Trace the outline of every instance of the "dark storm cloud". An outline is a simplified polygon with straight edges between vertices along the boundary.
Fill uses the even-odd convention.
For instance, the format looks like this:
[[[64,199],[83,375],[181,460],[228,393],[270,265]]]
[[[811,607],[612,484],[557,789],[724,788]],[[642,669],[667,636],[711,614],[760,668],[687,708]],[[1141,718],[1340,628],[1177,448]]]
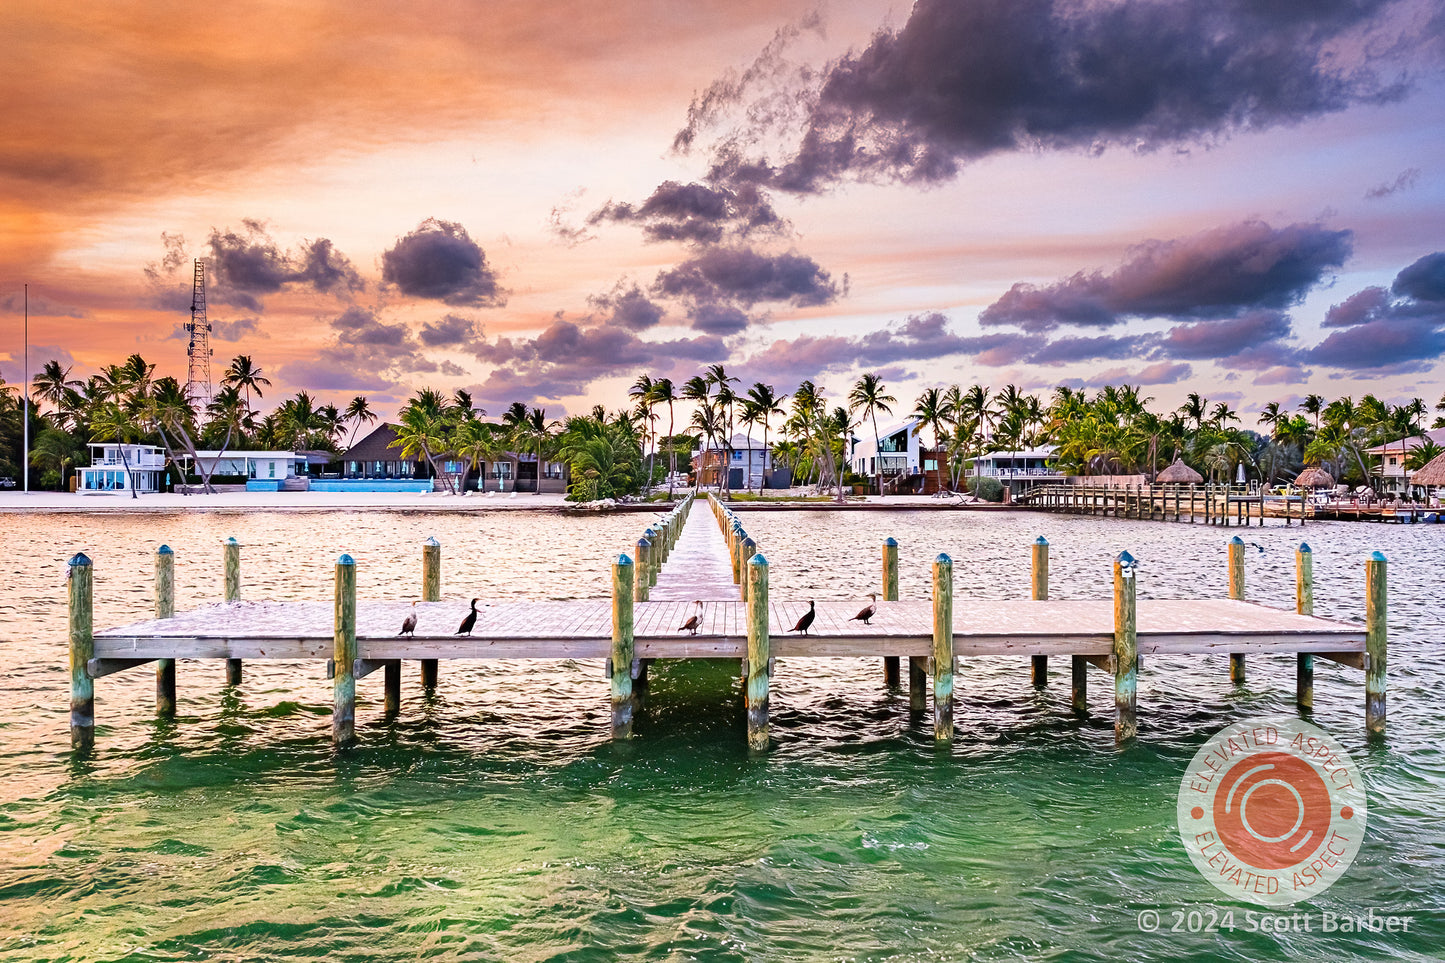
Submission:
[[[594,308],[604,313],[607,323],[635,331],[647,329],[658,324],[664,316],[664,307],[649,299],[635,284],[629,287],[619,286],[610,294],[590,297],[589,302]]]
[[[954,177],[961,163],[1002,152],[1047,149],[1098,151],[1113,146],[1146,151],[1169,145],[1205,143],[1237,131],[1269,128],[1402,95],[1403,85],[1379,74],[1370,54],[1397,56],[1407,52],[1388,43],[1349,43],[1385,19],[1378,15],[1392,0],[1336,0],[1320,3],[1243,0],[1127,0],[1107,3],[1043,0],[918,0],[902,28],[880,30],[865,49],[836,59],[812,88],[793,95],[810,103],[800,143],[776,166],[744,159],[756,131],[745,130],[724,144],[721,168],[746,180],[764,174],[760,181],[791,192],[815,192],[848,175],[928,183]],[[758,83],[729,90],[733,104],[775,100],[765,75]],[[697,120],[690,116],[685,141],[696,138]]]
[[[608,221],[641,225],[645,239],[656,241],[680,241],[716,244],[729,231],[742,237],[759,230],[778,232],[785,224],[773,208],[764,192],[754,185],[740,185],[735,189],[672,181],[665,181],[647,199],[638,205],[610,202],[588,217],[587,224],[593,226]]]
[[[1395,295],[1420,301],[1445,302],[1445,252],[1435,252],[1421,258],[1404,269],[1397,275],[1391,289]]]
[[[1029,331],[1047,331],[1061,324],[1101,327],[1121,323],[1130,318],[1159,318],[1182,319],[1230,316],[1255,308],[1282,308],[1298,302],[1309,289],[1321,283],[1332,269],[1341,266],[1352,251],[1352,232],[1325,229],[1321,224],[1296,223],[1277,230],[1260,221],[1249,221],[1170,241],[1150,240],[1130,249],[1123,264],[1111,274],[1081,272],[1048,286],[1018,283],[979,315],[983,325],[1015,325]]]
[[[383,280],[409,296],[441,301],[452,306],[499,306],[505,303],[505,295],[480,246],[473,241],[464,227],[457,223],[432,218],[425,221],[415,230],[400,238],[394,246],[382,254]]]
[[[434,348],[453,347],[467,345],[480,338],[481,333],[474,319],[448,313],[436,322],[424,322],[419,332],[419,339],[423,345]]]
[[[1245,350],[1290,336],[1291,330],[1290,317],[1282,312],[1265,310],[1252,312],[1233,319],[1200,322],[1172,327],[1158,342],[1158,350],[1167,357],[1178,359],[1215,359],[1236,355]]]
[[[210,251],[208,296],[217,301],[235,304],[257,311],[261,310],[260,296],[276,293],[288,285],[302,285],[323,293],[346,293],[361,290],[365,285],[347,257],[336,250],[328,238],[306,241],[295,251],[284,250],[270,236],[263,221],[246,218],[242,232],[213,230],[207,240]]]
[[[766,301],[788,303],[799,307],[829,304],[839,296],[841,290],[829,273],[809,257],[792,252],[775,255],[763,254],[746,247],[727,246],[710,248],[659,274],[654,284],[654,292],[663,296],[686,298],[702,303],[733,302],[747,306]]]
[[[1321,343],[1306,353],[1311,362],[1357,371],[1398,372],[1422,370],[1445,352],[1445,252],[1435,252],[1419,259],[1399,272],[1389,291],[1379,286],[1363,289],[1330,309],[1323,323],[1326,328],[1336,328]]]

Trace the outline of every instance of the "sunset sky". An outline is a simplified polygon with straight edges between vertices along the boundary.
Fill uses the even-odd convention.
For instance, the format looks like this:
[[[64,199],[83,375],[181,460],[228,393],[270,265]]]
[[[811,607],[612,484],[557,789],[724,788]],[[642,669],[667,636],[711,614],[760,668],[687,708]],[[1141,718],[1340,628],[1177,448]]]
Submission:
[[[1252,413],[1268,400],[1293,405],[1307,392],[1436,402],[1445,388],[1445,12],[1427,0],[926,0],[912,7],[864,0],[670,2],[240,2],[211,8],[162,2],[61,5],[8,0],[0,15],[0,375],[21,381],[22,285],[30,284],[31,371],[55,357],[82,376],[137,351],[183,381],[192,257],[208,258],[215,366],[247,353],[273,381],[262,408],[304,387],[338,404],[362,393],[385,415],[417,387],[466,388],[492,413],[517,399],[560,413],[620,403],[638,373],[684,380],[711,362],[788,392],[804,377],[841,392],[865,369],[881,373],[905,412],[922,387],[959,382],[1039,390],[1129,382],[1170,408],[1192,390]]]

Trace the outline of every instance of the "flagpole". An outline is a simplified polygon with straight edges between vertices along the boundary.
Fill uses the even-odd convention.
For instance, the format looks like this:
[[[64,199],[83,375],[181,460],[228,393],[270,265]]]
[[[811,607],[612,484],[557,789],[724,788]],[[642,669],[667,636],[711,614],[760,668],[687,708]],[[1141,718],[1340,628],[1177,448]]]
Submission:
[[[29,494],[29,467],[28,463],[29,443],[29,420],[30,378],[28,370],[28,282],[24,287],[24,350],[22,375],[24,379],[23,447],[22,462],[23,492]]]

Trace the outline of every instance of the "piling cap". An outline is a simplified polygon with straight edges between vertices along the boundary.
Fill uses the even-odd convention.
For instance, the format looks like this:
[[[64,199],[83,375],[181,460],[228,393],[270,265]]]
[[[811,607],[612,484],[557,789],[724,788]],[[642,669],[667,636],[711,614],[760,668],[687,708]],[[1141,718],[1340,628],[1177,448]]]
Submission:
[[[638,539],[637,546],[639,551],[644,548],[650,548],[652,543],[648,538],[644,537]]]
[[[893,537],[889,537],[884,540],[883,545],[887,547],[891,547],[895,548],[898,547],[898,543]]]
[[[1308,543],[1302,542],[1299,547],[1298,552],[1305,554],[1311,554],[1312,550]]]
[[[1133,565],[1136,561],[1132,555],[1126,550],[1118,555],[1116,560],[1123,565]]]
[[[769,564],[765,556],[760,553],[756,553],[748,559],[747,565],[761,566],[765,567]]]
[[[1371,552],[1370,561],[1377,562],[1385,562],[1386,558],[1382,553],[1378,551]]]
[[[1047,540],[1044,536],[1040,535],[1036,539],[1034,544],[1047,546],[1049,544]]]
[[[1243,545],[1243,539],[1237,535],[1231,538],[1230,543],[1232,545],[1238,544],[1239,545]]]
[[[173,550],[167,545],[162,544],[157,550],[157,555],[170,555],[174,554]]]
[[[745,536],[742,540],[742,544],[745,546],[750,545],[756,546],[756,541],[749,536]]]
[[[344,553],[337,559],[337,565],[352,566],[356,564],[352,556]]]
[[[433,536],[427,538],[423,545],[430,547],[439,547],[440,545],[439,541]]]
[[[645,531],[644,536],[650,539],[655,538],[657,533],[654,528],[650,527]]]
[[[935,563],[951,565],[953,561],[950,556],[945,553],[941,553],[935,558]]]
[[[228,545],[234,545],[239,546],[239,543],[235,537],[231,537],[226,540],[224,544]]]
[[[91,559],[82,552],[77,553],[68,560],[68,565],[72,567],[83,566],[89,566],[92,564]]]
[[[626,553],[622,553],[618,557],[616,564],[622,566],[629,566],[633,565],[633,561]]]

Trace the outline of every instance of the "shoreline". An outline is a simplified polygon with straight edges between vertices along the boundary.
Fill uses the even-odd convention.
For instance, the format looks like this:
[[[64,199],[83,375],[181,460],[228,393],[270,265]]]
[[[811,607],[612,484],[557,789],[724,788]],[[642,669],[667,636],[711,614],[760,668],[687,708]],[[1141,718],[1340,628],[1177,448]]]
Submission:
[[[565,501],[562,494],[486,495],[482,494],[327,492],[228,492],[209,495],[164,493],[142,495],[137,498],[106,494],[83,495],[65,492],[0,493],[0,515],[41,514],[173,514],[193,512],[255,512],[318,513],[344,511],[469,513],[491,511],[523,511],[573,515],[616,513],[660,513],[672,506],[667,501],[626,503],[595,507]],[[880,499],[865,497],[843,503],[791,501],[736,501],[727,503],[734,511],[885,511],[910,510],[981,511],[1016,510],[1016,506],[985,503],[958,504],[928,496],[893,495]]]

